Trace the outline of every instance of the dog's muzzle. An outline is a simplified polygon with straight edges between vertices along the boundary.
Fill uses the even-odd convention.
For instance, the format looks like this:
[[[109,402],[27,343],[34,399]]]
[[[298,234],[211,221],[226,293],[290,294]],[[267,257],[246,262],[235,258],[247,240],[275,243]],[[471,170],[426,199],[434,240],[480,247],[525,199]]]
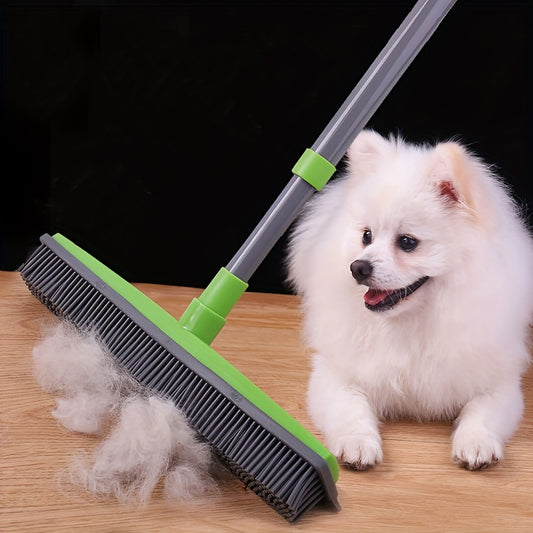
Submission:
[[[399,302],[407,298],[423,285],[430,277],[424,276],[408,286],[400,289],[380,289],[374,288],[370,282],[372,275],[374,269],[372,263],[366,260],[356,260],[350,264],[350,268],[352,275],[358,284],[370,287],[364,296],[364,300],[366,308],[372,311],[384,311],[389,310],[396,306]]]

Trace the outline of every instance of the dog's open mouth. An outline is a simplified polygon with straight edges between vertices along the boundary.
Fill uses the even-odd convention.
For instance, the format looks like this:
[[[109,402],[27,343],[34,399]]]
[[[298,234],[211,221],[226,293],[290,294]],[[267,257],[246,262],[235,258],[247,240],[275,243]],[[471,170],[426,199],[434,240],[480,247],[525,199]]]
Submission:
[[[370,310],[375,311],[383,311],[391,309],[399,302],[412,294],[426,282],[430,278],[426,275],[407,287],[395,290],[381,290],[370,288],[364,295],[365,306]]]

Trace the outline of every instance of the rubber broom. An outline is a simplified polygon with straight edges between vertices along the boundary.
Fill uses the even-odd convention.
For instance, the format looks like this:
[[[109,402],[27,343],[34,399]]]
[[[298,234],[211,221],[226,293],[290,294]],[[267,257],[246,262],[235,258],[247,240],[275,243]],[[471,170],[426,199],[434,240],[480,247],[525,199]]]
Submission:
[[[141,384],[152,392],[173,401],[202,439],[209,443],[221,461],[249,488],[291,523],[320,502],[339,510],[336,485],[339,469],[336,459],[322,444],[276,403],[210,347],[231,309],[248,287],[249,279],[316,190],[320,190],[330,178],[347,149],[455,2],[440,0],[419,0],[311,148],[306,150],[293,169],[292,178],[252,233],[227,266],[221,269],[199,297],[194,299],[178,321],[133,286],[61,234],[42,235],[40,244],[18,270],[32,293],[58,316],[76,325],[79,329],[95,331],[115,360]]]

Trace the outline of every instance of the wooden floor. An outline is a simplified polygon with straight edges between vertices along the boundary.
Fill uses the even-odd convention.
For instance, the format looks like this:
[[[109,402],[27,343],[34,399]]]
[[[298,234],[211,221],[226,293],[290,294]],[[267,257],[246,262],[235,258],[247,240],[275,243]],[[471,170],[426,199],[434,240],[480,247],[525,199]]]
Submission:
[[[443,424],[391,423],[382,427],[385,462],[367,473],[342,470],[337,486],[342,510],[336,513],[324,508],[311,509],[297,524],[290,525],[253,493],[243,489],[237,480],[222,487],[221,493],[192,503],[173,505],[166,504],[158,491],[145,509],[130,509],[114,501],[97,501],[84,493],[65,490],[56,481],[75,451],[91,450],[95,443],[94,438],[70,433],[57,424],[51,413],[55,397],[42,391],[33,379],[31,350],[44,324],[56,320],[27,290],[17,273],[0,271],[0,531],[53,532],[81,530],[99,532],[209,532],[213,531],[248,532],[303,531],[307,532],[398,531],[478,532],[533,531],[533,375],[530,371],[524,381],[526,413],[520,429],[507,446],[505,460],[489,470],[469,472],[451,463],[449,439],[451,428]],[[300,319],[294,296],[245,293],[230,315],[227,324],[213,344],[214,348],[317,436],[306,413],[304,402],[309,360],[299,338]],[[189,302],[199,291],[195,289],[140,284],[139,288],[177,318]]]

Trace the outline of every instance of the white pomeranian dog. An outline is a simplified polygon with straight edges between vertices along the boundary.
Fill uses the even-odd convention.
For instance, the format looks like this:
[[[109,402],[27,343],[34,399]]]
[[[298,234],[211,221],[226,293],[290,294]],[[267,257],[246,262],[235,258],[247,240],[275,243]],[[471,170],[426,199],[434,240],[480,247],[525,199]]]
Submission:
[[[508,190],[486,165],[455,141],[429,146],[410,145],[399,138],[386,139],[371,130],[361,132],[348,150],[346,175],[335,179],[314,196],[290,232],[287,261],[289,283],[302,298],[304,338],[314,353],[307,400],[310,416],[341,463],[362,471],[383,460],[379,424],[384,419],[453,420],[452,459],[471,470],[483,468],[502,459],[505,443],[517,429],[523,414],[522,376],[530,360],[530,326],[533,316],[533,240]]]

